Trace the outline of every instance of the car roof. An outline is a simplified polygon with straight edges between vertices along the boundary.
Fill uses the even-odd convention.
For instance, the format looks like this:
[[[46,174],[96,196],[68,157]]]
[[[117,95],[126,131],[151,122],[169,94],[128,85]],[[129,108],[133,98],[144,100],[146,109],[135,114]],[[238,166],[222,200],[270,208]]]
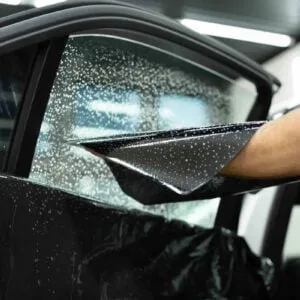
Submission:
[[[6,16],[18,13],[19,12],[32,8],[32,6],[26,5],[12,5],[4,4],[0,3],[0,18],[6,17]]]
[[[239,52],[216,40],[208,36],[198,34],[187,28],[176,21],[159,14],[151,12],[132,4],[111,0],[70,0],[41,8],[32,7],[0,19],[0,28],[29,19],[48,14],[53,12],[66,10],[77,7],[93,5],[111,5],[121,7],[129,7],[139,11],[141,15],[144,14],[150,14],[152,22],[158,22],[159,24],[176,31],[184,35],[209,46],[216,50],[227,54],[228,56],[233,57],[241,62],[246,66],[265,76],[278,89],[281,85],[280,81],[274,76],[261,68],[261,66],[254,61]]]

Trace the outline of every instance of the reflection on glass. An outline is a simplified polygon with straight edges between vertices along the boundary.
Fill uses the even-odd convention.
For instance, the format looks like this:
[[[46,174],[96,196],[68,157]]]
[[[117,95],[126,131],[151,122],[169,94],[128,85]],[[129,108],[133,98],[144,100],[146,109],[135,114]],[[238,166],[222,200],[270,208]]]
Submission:
[[[73,136],[77,138],[86,138],[97,137],[127,133],[133,133],[137,131],[138,124],[140,123],[140,99],[137,93],[123,91],[119,89],[96,85],[94,86],[91,85],[85,86],[79,88],[76,94],[74,125]]]
[[[199,127],[204,126],[209,123],[209,108],[206,102],[199,98],[182,95],[166,95],[160,97],[159,102],[160,129],[171,129],[178,128]]]
[[[115,89],[110,89],[100,86],[84,86],[79,89],[76,96],[74,126],[73,135],[77,138],[86,138],[97,137],[137,132],[143,123],[149,123],[149,130],[165,130],[179,128],[199,127],[208,124],[209,108],[205,102],[198,98],[181,95],[163,95],[157,98],[155,103],[151,108],[151,110],[157,109],[157,119],[155,123],[153,118],[148,118],[149,114],[141,114],[141,98],[137,93],[133,92],[129,93]]]

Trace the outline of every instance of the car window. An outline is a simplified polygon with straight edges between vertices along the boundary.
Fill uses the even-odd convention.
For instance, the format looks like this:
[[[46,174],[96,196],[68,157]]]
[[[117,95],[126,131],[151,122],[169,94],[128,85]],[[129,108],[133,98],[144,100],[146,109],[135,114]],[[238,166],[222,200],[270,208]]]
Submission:
[[[8,151],[11,140],[14,127],[25,90],[33,59],[35,52],[35,47],[28,47],[0,56],[0,165],[3,166],[6,155]]]
[[[170,53],[133,41],[107,35],[86,34],[70,36],[65,48],[53,87],[38,139],[30,175],[31,180],[47,185],[61,188],[76,194],[83,195],[101,202],[125,207],[129,209],[140,209],[163,215],[170,219],[174,218],[205,226],[213,225],[220,199],[201,201],[192,201],[179,204],[172,204],[149,206],[143,206],[123,193],[109,168],[103,160],[82,149],[71,144],[70,140],[113,136],[126,133],[132,133],[203,126],[245,121],[256,97],[255,89],[242,84],[241,78],[228,78],[207,67],[194,64]]]

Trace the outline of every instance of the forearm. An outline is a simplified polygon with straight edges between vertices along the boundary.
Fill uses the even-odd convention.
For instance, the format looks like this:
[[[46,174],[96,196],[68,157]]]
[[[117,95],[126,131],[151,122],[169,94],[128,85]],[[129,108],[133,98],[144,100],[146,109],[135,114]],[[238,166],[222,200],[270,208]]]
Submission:
[[[248,143],[242,150],[221,172],[222,175],[255,178],[264,178],[285,177],[300,176],[300,110],[296,110],[278,119],[269,122],[262,126],[254,135]]]

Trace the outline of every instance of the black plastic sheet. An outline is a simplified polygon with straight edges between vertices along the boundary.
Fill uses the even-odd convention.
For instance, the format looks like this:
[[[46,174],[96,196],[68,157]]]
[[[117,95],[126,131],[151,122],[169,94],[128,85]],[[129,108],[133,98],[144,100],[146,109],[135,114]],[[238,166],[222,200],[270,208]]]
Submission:
[[[0,222],[1,244],[0,251],[1,299],[99,299],[103,300],[170,299],[268,299],[268,285],[270,284],[273,270],[269,260],[256,257],[250,250],[243,239],[224,229],[205,229],[198,227],[191,227],[183,222],[166,220],[160,217],[135,211],[128,211],[106,206],[56,190],[43,187],[17,179],[0,177]]]

